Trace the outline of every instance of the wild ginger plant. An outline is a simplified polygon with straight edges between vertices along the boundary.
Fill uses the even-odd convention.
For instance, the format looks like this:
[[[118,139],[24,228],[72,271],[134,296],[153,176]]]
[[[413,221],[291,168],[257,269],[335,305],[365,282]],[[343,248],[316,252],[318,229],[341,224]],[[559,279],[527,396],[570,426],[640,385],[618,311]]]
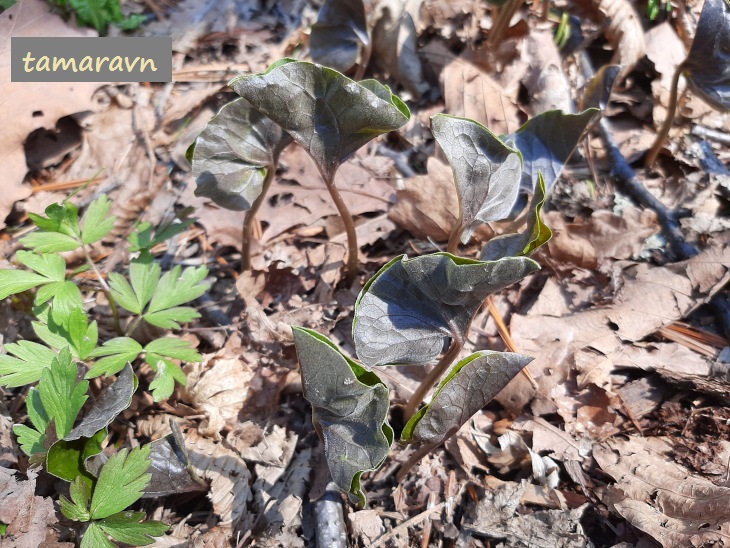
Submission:
[[[31,466],[43,466],[49,474],[71,483],[69,500],[61,497],[61,510],[68,519],[77,522],[83,548],[114,546],[108,538],[138,546],[151,544],[169,528],[158,521],[141,521],[145,514],[126,510],[128,506],[140,498],[150,480],[150,446],[119,452],[104,463],[98,459],[110,425],[120,413],[129,407],[139,383],[131,365],[141,357],[155,373],[149,387],[157,402],[172,395],[175,383],[185,384],[186,379],[178,361],[202,361],[202,357],[187,342],[176,337],[161,337],[143,345],[134,338],[136,327],[141,321],[165,329],[173,329],[200,316],[195,309],[184,305],[207,291],[205,267],[181,270],[179,266],[163,274],[149,249],[184,229],[189,223],[174,224],[155,233],[149,225],[142,225],[130,236],[131,248],[140,254],[130,264],[129,277],[110,272],[107,282],[92,260],[89,246],[108,236],[116,220],[110,213],[111,203],[104,195],[90,204],[81,218],[77,207],[69,201],[49,206],[44,215],[29,215],[38,229],[20,240],[29,250],[19,250],[14,258],[23,268],[0,270],[0,300],[35,288],[32,328],[39,342],[28,340],[5,343],[6,354],[0,355],[0,385],[13,388],[31,384],[26,401],[28,421],[13,428],[22,451],[29,457]],[[119,336],[101,340],[97,320],[91,320],[80,286],[82,282],[88,297],[100,292],[107,296]],[[88,264],[68,275],[66,261],[60,252],[82,250]],[[89,380],[103,375],[117,378],[87,403],[90,396]],[[77,276],[90,268],[100,287],[88,290],[88,281]],[[125,331],[121,323],[121,309],[133,314]]]
[[[340,166],[356,151],[377,136],[398,129],[410,119],[410,112],[406,105],[385,86],[374,80],[355,82],[335,70],[317,64],[285,58],[275,63],[262,73],[235,77],[228,85],[248,102],[251,107],[279,126],[308,152],[317,166],[344,224],[348,243],[347,282],[351,283],[358,274],[358,245],[354,221],[335,184],[335,176]],[[251,162],[248,149],[243,155],[235,138],[237,133],[249,138],[255,136],[259,143],[266,143],[266,155],[274,161],[277,157],[274,153],[281,150],[283,141],[271,138],[271,126],[265,125],[266,130],[246,129],[246,122],[236,126],[231,120],[236,111],[232,108],[212,121],[208,133],[192,151],[193,170],[199,185],[198,193],[209,196],[227,196],[217,201],[224,207],[231,207],[237,193],[245,195],[239,204],[262,200],[267,185],[255,183],[263,174],[255,175],[255,169],[266,169],[266,177],[273,176],[272,164]],[[213,135],[224,134],[224,138],[214,137],[217,144],[209,146],[202,143],[214,143]],[[266,124],[258,118],[260,124]]]
[[[361,484],[362,473],[379,469],[388,454],[395,435],[388,422],[389,390],[376,372],[377,368],[409,364],[427,365],[438,359],[406,406],[406,424],[401,434],[401,442],[421,445],[401,470],[400,477],[419,459],[451,436],[475,413],[485,405],[533,359],[516,353],[480,350],[458,360],[474,316],[488,295],[512,284],[540,268],[529,255],[550,239],[551,233],[539,218],[546,191],[543,175],[538,175],[535,193],[529,207],[526,229],[521,233],[505,235],[488,243],[482,253],[483,260],[467,259],[446,251],[412,258],[399,256],[389,262],[365,284],[355,304],[353,335],[358,362],[345,355],[332,341],[312,330],[294,326],[294,339],[301,367],[304,395],[311,402],[313,423],[324,444],[327,463],[334,481],[363,505],[366,497]],[[522,180],[522,154],[504,143],[478,123],[467,119],[438,115],[431,120],[435,136],[445,149],[454,172],[463,210],[452,240],[459,241],[466,230],[473,230],[480,222],[505,216],[511,211]],[[438,383],[430,402],[421,408],[424,397]]]

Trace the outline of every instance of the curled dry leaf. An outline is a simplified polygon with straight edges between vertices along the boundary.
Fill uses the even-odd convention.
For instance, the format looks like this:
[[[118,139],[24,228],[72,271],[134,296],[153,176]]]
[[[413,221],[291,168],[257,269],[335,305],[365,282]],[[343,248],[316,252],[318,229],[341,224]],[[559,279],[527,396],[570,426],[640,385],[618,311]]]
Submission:
[[[220,440],[220,432],[228,421],[235,421],[249,395],[250,385],[255,374],[240,357],[240,337],[233,336],[222,350],[216,353],[204,356],[205,361],[201,363],[191,363],[185,367],[188,381],[184,393],[183,399],[201,409],[208,415],[208,421],[201,424],[201,433]]]
[[[28,470],[28,479],[24,481],[19,481],[13,470],[0,468],[0,523],[7,524],[7,529],[2,536],[2,545],[14,548],[36,548],[40,546],[47,546],[51,548],[73,548],[73,543],[58,543],[57,538],[57,533],[52,527],[57,521],[54,506],[52,499],[35,495],[37,473]]]
[[[523,55],[529,66],[527,73],[523,82],[527,90],[530,100],[529,105],[533,116],[552,110],[560,110],[570,113],[573,109],[571,88],[562,66],[562,59],[554,39],[552,29],[533,29],[526,39],[526,46],[523,51]]]
[[[611,63],[621,66],[621,72],[618,79],[622,81],[645,54],[645,47],[644,30],[639,16],[630,0],[590,0],[590,5],[593,11],[601,14],[606,25],[605,34],[608,41],[614,49],[614,53]]]
[[[445,111],[452,115],[472,119],[489,128],[498,135],[511,133],[519,128],[522,124],[522,116],[517,106],[517,92],[506,90],[488,74],[476,65],[460,58],[455,58],[444,67],[442,82],[445,105]]]
[[[726,502],[730,496],[730,487],[716,485],[706,479],[693,476],[687,469],[673,461],[671,443],[665,448],[655,447],[644,438],[631,437],[627,440],[613,440],[594,447],[593,455],[601,468],[615,480],[616,484],[609,487],[606,499],[618,513],[639,529],[652,536],[665,548],[684,548],[688,546],[726,545],[730,536],[730,519],[728,515]]]
[[[200,436],[195,430],[189,430],[185,436],[185,440],[190,462],[196,474],[210,483],[210,489],[208,497],[211,501],[214,513],[220,517],[220,526],[246,531],[251,527],[252,517],[248,514],[247,503],[251,499],[250,480],[250,473],[246,464],[237,453],[221,444]]]
[[[517,347],[524,353],[537,356],[529,368],[542,394],[559,394],[572,369],[576,370],[579,387],[592,383],[609,390],[612,385],[611,373],[616,367],[617,352],[626,344],[641,340],[661,327],[685,317],[693,310],[705,303],[730,280],[730,247],[717,247],[705,250],[690,260],[659,267],[646,264],[620,263],[616,266],[622,269],[617,280],[619,287],[611,304],[571,313],[558,318],[549,314],[529,316],[514,314],[511,321],[511,333]],[[534,390],[518,375],[496,399],[517,412],[533,398]]]
[[[369,37],[363,0],[326,0],[322,5],[318,14],[317,22],[312,26],[309,42],[311,58],[316,62],[344,73],[350,70],[357,62],[363,48],[369,44]]]

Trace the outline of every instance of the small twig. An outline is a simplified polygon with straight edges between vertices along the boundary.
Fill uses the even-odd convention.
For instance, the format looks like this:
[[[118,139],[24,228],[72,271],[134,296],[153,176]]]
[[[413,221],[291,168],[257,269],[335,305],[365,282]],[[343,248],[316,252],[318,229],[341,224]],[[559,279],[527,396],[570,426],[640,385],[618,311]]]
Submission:
[[[517,347],[512,338],[508,328],[504,322],[501,315],[495,306],[493,296],[489,295],[485,301],[490,314],[494,320],[501,338],[504,342],[510,352],[518,352]],[[539,390],[535,379],[526,367],[520,370],[535,391]]]
[[[730,133],[720,131],[700,125],[695,125],[691,131],[691,134],[705,139],[712,140],[724,145],[730,146]]]
[[[407,532],[408,528],[418,525],[427,519],[433,514],[441,511],[446,503],[442,502],[437,505],[420,513],[395,527],[392,531],[378,538],[369,548],[378,548],[386,545],[387,542],[396,537]]]
[[[82,243],[82,249],[86,260],[95,274],[101,286],[102,291],[107,299],[113,316],[115,330],[120,337],[123,332],[121,326],[119,312],[117,304],[112,294],[109,286],[94,262],[90,255],[86,245]]]

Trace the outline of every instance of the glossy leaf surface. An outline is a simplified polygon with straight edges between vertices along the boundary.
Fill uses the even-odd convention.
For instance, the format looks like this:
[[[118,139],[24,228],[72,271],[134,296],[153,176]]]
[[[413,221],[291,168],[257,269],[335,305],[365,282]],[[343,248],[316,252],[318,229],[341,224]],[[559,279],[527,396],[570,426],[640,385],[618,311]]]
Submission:
[[[730,6],[726,0],[705,0],[701,15],[698,23],[694,40],[688,56],[682,65],[690,85],[706,102],[718,110],[725,111],[730,109]]]
[[[487,128],[472,120],[442,114],[438,114],[431,118],[432,131],[436,140],[443,150],[453,171],[458,196],[462,231],[461,236],[462,243],[467,243],[476,227],[485,222],[507,218],[517,197],[522,171],[520,153],[515,149],[508,146]]]
[[[513,141],[516,147],[522,154],[524,161],[521,186],[525,190],[533,192],[537,184],[539,172],[543,174],[548,192],[562,172],[564,165],[576,147],[582,135],[590,123],[599,112],[597,109],[588,109],[578,114],[567,114],[560,110],[547,111],[529,120],[516,132],[507,137],[507,141]]]
[[[192,169],[197,185],[195,195],[209,198],[221,207],[233,210],[248,210],[261,193],[267,166],[275,165],[281,150],[291,142],[291,137],[282,130],[280,126],[254,109],[242,98],[227,104],[211,120],[195,141],[191,159]]]
[[[496,237],[487,242],[481,253],[480,259],[484,261],[500,259],[504,257],[519,256],[527,256],[550,240],[552,232],[542,221],[540,213],[545,200],[546,190],[543,176],[539,173],[538,183],[531,201],[525,232],[514,234],[508,234]]]
[[[521,369],[531,362],[533,358],[519,354],[488,351],[480,351],[465,358],[457,363],[439,385],[430,403],[419,410],[404,427],[402,438],[405,441],[423,442],[438,445],[453,434],[473,415],[498,394]]]
[[[369,40],[365,10],[362,0],[325,0],[318,14],[317,22],[312,26],[309,42],[311,58],[316,62],[344,73],[350,70],[358,61],[358,57],[362,48],[368,44]]]
[[[405,363],[413,364],[426,363],[438,356],[450,338],[464,339],[472,317],[488,295],[518,281],[539,268],[538,264],[525,257],[510,257],[491,262],[469,260],[446,253],[437,253],[409,259],[405,256],[398,257],[384,266],[363,289],[356,302],[353,335],[358,357],[368,366]]]
[[[302,372],[302,381],[305,398],[311,403],[313,411],[313,422],[324,443],[326,460],[333,480],[345,491],[357,497],[363,504],[366,499],[359,482],[362,473],[377,469],[385,459],[393,440],[393,432],[387,421],[389,402],[389,391],[377,376],[343,355],[329,339],[309,329],[293,327],[294,339]]]
[[[373,80],[355,82],[335,70],[316,64],[284,58],[262,73],[234,78],[229,84],[237,93],[249,101],[251,105],[278,124],[306,149],[327,179],[332,180],[337,169],[351,154],[375,137],[401,127],[409,120],[410,113],[406,105],[385,86]]]

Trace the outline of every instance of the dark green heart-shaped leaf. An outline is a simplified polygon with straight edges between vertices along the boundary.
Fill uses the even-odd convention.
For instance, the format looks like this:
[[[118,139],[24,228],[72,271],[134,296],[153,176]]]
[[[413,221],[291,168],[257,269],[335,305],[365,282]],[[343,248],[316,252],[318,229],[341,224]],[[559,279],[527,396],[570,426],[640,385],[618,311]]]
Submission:
[[[444,151],[448,161],[452,168],[456,185],[460,210],[461,242],[467,243],[475,228],[482,223],[507,217],[516,199],[519,188],[522,167],[520,153],[503,142],[487,128],[472,120],[441,114],[431,117],[432,132],[436,140]]]
[[[721,111],[730,110],[730,4],[725,0],[705,0],[696,31],[695,37],[688,56],[682,65],[689,84],[708,104]]]
[[[430,403],[419,410],[407,423],[402,434],[402,440],[429,443],[437,446],[453,434],[473,415],[497,395],[521,369],[531,362],[533,358],[519,354],[490,351],[480,351],[465,358],[457,363],[439,385]]]
[[[364,504],[365,496],[360,485],[360,478],[363,473],[379,468],[386,457],[393,440],[393,432],[387,421],[389,405],[389,391],[378,377],[341,353],[329,339],[309,329],[293,327],[294,340],[301,367],[304,396],[312,404],[314,425],[324,443],[325,455],[332,478],[343,490],[355,496]]]
[[[554,110],[543,113],[529,120],[516,132],[506,138],[514,142],[516,147],[522,154],[524,161],[522,177],[522,188],[532,193],[537,183],[539,171],[544,175],[547,191],[551,188],[561,173],[564,165],[572,153],[584,132],[590,123],[599,112],[597,109],[588,109],[578,114],[567,114],[560,110]]]
[[[387,264],[365,285],[356,302],[353,336],[358,357],[368,366],[404,363],[413,364],[426,363],[437,357],[451,337],[463,341],[473,316],[488,295],[516,282],[540,267],[537,263],[525,257],[510,257],[491,262],[484,262],[461,258],[447,253],[438,253],[409,259],[405,256],[398,257]]]
[[[84,437],[89,438],[102,429],[106,428],[116,417],[120,413],[129,407],[138,383],[137,379],[133,372],[131,365],[127,363],[114,383],[107,387],[96,400],[80,422],[64,439],[69,440],[74,440]]]
[[[229,84],[237,93],[249,101],[252,106],[277,123],[309,152],[327,181],[331,182],[337,169],[352,153],[378,135],[397,129],[408,121],[410,113],[405,104],[386,87],[373,80],[366,80],[358,83],[331,69],[312,63],[283,59],[262,73],[234,78]]]
[[[151,464],[148,470],[152,477],[141,498],[157,498],[170,495],[194,491],[207,491],[208,487],[205,481],[197,476],[190,462],[182,433],[176,423],[171,420],[172,433],[161,439],[153,441],[149,444],[151,449],[150,456]]]
[[[543,176],[539,172],[537,186],[531,201],[527,222],[527,226],[524,232],[516,234],[509,234],[496,237],[487,242],[479,258],[483,261],[492,261],[511,256],[527,256],[551,239],[552,232],[542,221],[540,214],[546,195],[546,190]]]
[[[358,57],[362,48],[368,44],[369,40],[365,10],[362,0],[325,0],[318,14],[317,22],[312,26],[309,43],[311,57],[316,62],[344,73],[350,70],[358,61]]]
[[[211,120],[195,141],[191,155],[192,170],[198,184],[194,194],[209,198],[222,207],[233,210],[248,210],[261,193],[267,168],[276,164],[279,155],[285,146],[291,142],[291,137],[282,130],[280,126],[254,109],[242,98],[227,104]]]

